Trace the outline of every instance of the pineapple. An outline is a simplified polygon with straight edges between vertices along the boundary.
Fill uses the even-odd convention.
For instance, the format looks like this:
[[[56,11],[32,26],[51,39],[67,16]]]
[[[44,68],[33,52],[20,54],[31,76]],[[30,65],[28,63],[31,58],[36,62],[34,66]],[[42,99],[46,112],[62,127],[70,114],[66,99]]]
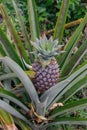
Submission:
[[[40,36],[40,39],[36,39],[35,42],[31,42],[35,49],[35,51],[33,52],[35,55],[35,61],[32,65],[32,69],[36,72],[36,74],[33,80],[34,85],[38,91],[42,93],[43,92],[45,91],[56,84],[58,82],[59,76],[59,66],[55,58],[55,56],[61,53],[63,51],[60,51],[60,49],[62,46],[63,45],[58,45],[58,40],[54,40],[54,42],[52,37],[51,36],[48,40],[47,38],[44,34],[44,36],[42,39]]]

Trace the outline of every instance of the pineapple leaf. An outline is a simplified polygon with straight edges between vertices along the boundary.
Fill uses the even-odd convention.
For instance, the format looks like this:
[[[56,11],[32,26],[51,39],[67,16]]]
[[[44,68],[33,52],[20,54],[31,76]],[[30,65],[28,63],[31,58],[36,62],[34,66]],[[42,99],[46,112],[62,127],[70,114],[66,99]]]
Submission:
[[[2,44],[0,44],[0,56],[6,56],[6,53],[4,49],[3,48]]]
[[[35,0],[31,1],[33,0],[27,0],[28,4],[28,9],[29,19],[30,25],[31,39],[33,41],[35,41],[36,38],[39,38],[40,34],[39,33],[39,28],[37,14],[36,5]]]
[[[50,109],[50,105],[51,106],[56,102],[60,101],[61,98],[68,90],[69,89],[73,86],[80,80],[85,76],[87,75],[87,69],[86,71],[79,75],[73,78],[75,79],[71,80],[71,82],[69,82],[69,84],[64,87],[64,90],[63,88],[59,94],[58,92],[58,94],[53,101],[49,106]],[[73,75],[72,74],[72,76],[73,76]],[[71,76],[71,78],[72,78],[72,77]],[[85,84],[85,81],[84,82]],[[81,85],[81,87],[82,87],[82,86]],[[84,87],[85,87],[85,86],[84,85]]]
[[[11,20],[10,19],[10,18],[7,13],[6,8],[5,9],[4,5],[0,4],[0,9],[4,17],[5,21],[10,33],[11,33],[13,38],[18,50],[19,50],[20,56],[22,56],[27,63],[29,63],[29,59],[25,49],[22,43],[21,42],[21,41],[14,26]]]
[[[79,102],[75,101],[74,101],[64,104],[64,106],[57,108],[55,108],[55,110],[51,112],[51,114],[50,118],[52,119],[58,116],[63,115],[63,116],[69,114],[67,113],[73,112],[77,110],[80,110],[86,108],[87,104],[87,98],[83,98],[85,99],[81,99],[77,101]]]
[[[60,92],[70,81],[69,80],[65,80],[60,82],[59,83],[52,87],[42,94],[40,98],[42,102],[46,100],[47,98],[47,108],[50,104]]]
[[[9,125],[14,123],[14,122],[10,114],[7,112],[1,109],[0,110],[0,119],[4,124],[8,124]]]
[[[14,116],[16,116],[16,117],[21,119],[26,122],[29,123],[29,121],[19,112],[10,105],[4,101],[3,102],[0,98],[0,108],[6,111]],[[31,124],[31,123],[30,122],[30,124]]]
[[[62,117],[58,118],[58,117],[51,123],[47,124],[43,126],[43,129],[53,125],[57,126],[56,125],[66,124],[70,125],[68,124],[73,125],[87,125],[87,118],[83,118],[73,117]]]
[[[76,69],[76,66],[78,69],[79,64],[82,58],[84,58],[85,54],[87,54],[87,49],[85,50],[84,51],[79,58],[73,67],[70,73],[72,73]],[[78,50],[78,51],[80,51]],[[79,53],[79,52],[78,53]],[[86,60],[85,60],[86,61]],[[84,63],[84,62],[83,63]],[[81,65],[81,64],[80,64]],[[77,65],[78,65],[78,66]]]
[[[69,98],[70,100],[70,96],[71,97],[77,92],[81,89],[86,87],[87,85],[87,76],[84,77],[77,82],[75,83],[77,84],[75,84],[68,90],[67,91],[64,95],[60,101],[61,102],[66,102]]]
[[[61,59],[59,63],[60,65],[61,71],[62,71],[64,67],[67,63],[72,52],[74,47],[75,47],[78,41],[78,39],[84,27],[87,22],[87,14],[86,14],[82,22],[73,34],[70,39],[66,45],[64,51],[65,49],[65,53],[61,56]]]
[[[68,62],[63,68],[61,71],[61,75],[63,75],[64,76],[72,71],[74,70],[72,69],[74,69],[76,65],[74,65],[78,63],[77,62],[81,60],[81,54],[82,56],[84,52],[87,51],[87,40],[85,40],[82,45],[78,48],[78,51],[73,55],[75,56],[72,56],[70,60]]]
[[[32,49],[29,38],[28,33],[25,26],[21,16],[21,14],[18,9],[16,2],[13,0],[12,1],[13,5],[18,19],[20,24],[21,29],[25,40],[25,45],[29,52],[33,51],[32,50]],[[31,54],[30,56],[31,62],[33,59],[32,55]]]
[[[85,60],[85,61],[78,65],[79,66],[75,68],[72,73],[73,73],[81,69],[82,67],[87,65],[87,60]]]
[[[19,106],[23,109],[28,112],[30,110],[19,100],[18,100],[16,96],[10,92],[6,90],[5,90],[2,88],[0,88],[0,97],[2,97],[8,99],[8,100],[13,102]]]
[[[15,73],[7,73],[9,74],[4,74],[0,76],[0,81],[3,80],[4,80],[17,77]],[[29,70],[27,71],[24,72],[31,78],[34,78],[35,74],[35,72],[31,70]]]
[[[63,37],[64,27],[65,26],[66,18],[67,14],[66,16],[68,10],[69,4],[69,0],[62,0],[62,2],[59,14],[56,24],[54,32],[54,39],[58,39],[59,41],[60,44],[61,42]]]
[[[10,73],[6,74],[0,75],[0,81],[5,80],[7,79],[8,81],[8,79],[18,77],[14,74],[16,73]]]
[[[0,27],[0,39],[2,43],[2,44],[4,47],[6,51],[9,56],[10,57],[15,61],[23,68],[23,65],[21,61],[14,48],[8,39],[5,34]]]
[[[1,61],[8,66],[9,66],[10,70],[11,68],[13,72],[14,72],[24,85],[24,86],[26,89],[31,99],[34,104],[39,102],[39,99],[36,91],[31,81],[24,71],[19,67],[19,65],[8,57],[7,57],[0,59],[0,61]]]
[[[14,129],[18,130],[14,123],[12,116],[7,112],[1,109],[0,110],[0,119],[3,129],[9,130],[13,130]]]
[[[33,130],[28,126],[30,125],[28,125],[24,122],[21,120],[17,119],[17,123],[20,127],[22,130]]]

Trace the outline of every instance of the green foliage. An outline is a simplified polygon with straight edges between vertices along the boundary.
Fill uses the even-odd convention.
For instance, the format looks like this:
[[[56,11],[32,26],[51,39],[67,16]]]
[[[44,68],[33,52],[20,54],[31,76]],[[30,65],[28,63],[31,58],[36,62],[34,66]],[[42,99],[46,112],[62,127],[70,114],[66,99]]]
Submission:
[[[11,57],[13,59],[15,59],[13,60],[20,64],[21,68],[22,66],[23,68],[22,63],[20,59],[15,50],[8,39],[0,27],[0,32],[1,36],[0,34],[0,39],[3,44],[3,45],[6,50],[6,52],[10,58]]]
[[[1,123],[7,125],[7,118],[10,125],[14,124],[13,119],[14,119],[16,124],[23,130],[45,130],[50,129],[55,130],[63,125],[67,124],[86,125],[87,123],[87,116],[72,116],[73,113],[79,110],[84,112],[87,105],[87,98],[79,99],[74,101],[72,98],[78,91],[87,86],[87,60],[79,66],[80,61],[81,61],[85,51],[87,50],[87,39],[84,38],[84,42],[78,49],[76,53],[72,57],[72,52],[74,48],[78,43],[78,41],[81,37],[83,32],[82,32],[87,22],[87,15],[86,13],[82,22],[75,31],[66,45],[64,49],[65,53],[61,55],[58,60],[61,70],[60,74],[61,74],[60,80],[57,84],[41,94],[37,92],[32,82],[32,78],[30,79],[25,70],[27,70],[27,65],[31,70],[31,66],[26,63],[31,63],[34,58],[32,59],[30,54],[33,49],[30,41],[33,40],[33,41],[38,37],[40,37],[39,31],[39,27],[37,19],[38,18],[36,10],[36,6],[35,1],[27,0],[28,4],[27,8],[28,8],[29,25],[30,25],[28,29],[26,29],[25,22],[26,17],[22,22],[22,15],[19,11],[19,6],[21,2],[17,3],[13,0],[12,0],[13,6],[12,4],[10,8],[14,13],[16,9],[16,14],[18,22],[19,27],[25,39],[24,44],[20,39],[17,33],[18,29],[14,26],[14,19],[13,22],[7,12],[9,11],[6,6],[9,2],[4,1],[5,8],[2,3],[2,5],[0,5],[0,9],[5,21],[7,30],[3,31],[1,26],[0,29],[0,50],[0,56],[1,54],[0,63],[0,68],[1,66],[0,73],[0,108],[4,110],[0,115]],[[49,9],[52,5],[56,5],[56,9],[60,9],[60,5],[61,1],[56,0],[55,3],[53,0],[43,1],[42,0],[38,1],[36,0],[37,4],[41,3],[41,7],[42,8],[38,7],[37,12],[45,15],[41,15],[43,21],[45,17],[51,17],[48,12],[43,13],[48,9],[50,13],[53,8]],[[55,38],[62,40],[65,22],[68,15],[67,11],[69,11],[68,4],[63,0],[63,4],[61,6],[61,10],[56,12],[60,14],[56,21],[62,22],[61,30],[58,30],[61,35],[57,35],[56,31],[54,32]],[[70,8],[72,4],[75,10],[74,6],[79,4],[80,1],[74,1],[70,1],[71,5],[69,7]],[[55,22],[56,24],[55,30],[59,29],[60,25]],[[11,36],[9,37],[6,31],[9,30]],[[64,3],[65,5],[66,3],[65,10],[62,9]],[[30,36],[29,38],[28,31],[30,29]],[[21,9],[26,6],[21,5]],[[55,8],[52,13],[54,17],[54,15]],[[44,2],[46,2],[46,6],[44,6]],[[14,118],[10,117],[10,113]],[[57,107],[52,107],[57,104]],[[59,103],[62,103],[61,107]],[[5,113],[6,110],[9,113]],[[56,19],[54,18],[52,22]],[[26,8],[23,10],[26,11]],[[6,115],[6,117],[2,115]]]
[[[17,128],[14,123],[14,121],[11,115],[7,112],[1,109],[0,110],[0,119],[3,124],[3,129],[11,130],[13,126],[13,129],[17,129]]]
[[[47,0],[49,1],[44,0],[42,3],[42,0],[36,0],[37,4],[39,8],[36,9],[38,9],[39,17],[40,20],[44,20],[42,21],[41,21],[45,27],[44,28],[44,29],[48,28],[46,29],[54,28],[56,21],[57,17],[59,13],[58,11],[60,10],[61,2],[63,1],[59,0],[54,0],[56,1],[52,0]],[[85,11],[86,13],[86,7],[82,4],[82,0],[77,0],[79,1],[74,0],[70,0],[69,7],[67,15],[67,22],[68,22],[78,19],[82,17],[84,17]],[[40,11],[42,8],[43,12],[41,14]],[[47,22],[47,25],[44,24]]]
[[[39,29],[38,20],[36,8],[35,0],[31,1],[33,0],[28,0],[28,8],[29,18],[30,26],[31,36],[31,40],[34,41],[35,41],[36,37],[39,38],[40,33],[39,35]]]
[[[69,4],[69,0],[65,0],[67,1],[62,1],[62,5],[61,6],[60,11],[56,24],[54,32],[54,39],[57,39],[57,37],[60,43],[61,43],[63,35],[65,23],[66,21],[66,17],[68,9]]]
[[[58,16],[61,4],[62,1],[60,0],[43,0],[45,1],[40,0],[36,0],[38,14],[39,24],[40,22],[40,27],[43,31],[46,30],[54,28],[56,23],[57,17]],[[69,5],[69,7],[67,15],[67,22],[73,21],[78,19],[84,17],[84,15],[86,11],[86,4],[85,6],[82,2],[82,0],[77,0],[79,1],[74,0],[70,0]],[[27,4],[27,0],[23,1],[19,0],[18,2],[17,0],[18,6],[19,7],[21,12],[22,12],[22,18],[26,26],[28,26],[29,22],[28,21],[28,16],[27,9],[28,11]],[[18,30],[20,30],[20,27],[19,29],[17,18],[15,17],[15,13],[13,7],[11,3],[11,1],[7,1],[5,0],[4,3],[5,3],[7,8],[8,8],[8,11],[12,18],[15,22],[16,23],[14,23]],[[27,28],[28,30],[29,32],[29,28]]]

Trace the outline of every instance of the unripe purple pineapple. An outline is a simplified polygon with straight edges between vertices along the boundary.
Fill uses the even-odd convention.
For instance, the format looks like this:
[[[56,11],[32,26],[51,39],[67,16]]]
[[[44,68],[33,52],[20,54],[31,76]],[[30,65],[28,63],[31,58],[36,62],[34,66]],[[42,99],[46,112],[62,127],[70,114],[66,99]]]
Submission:
[[[55,40],[53,41],[52,37],[48,40],[45,35],[43,38],[38,39],[37,38],[35,42],[32,42],[32,44],[35,48],[35,53],[34,51],[36,58],[36,59],[34,63],[32,64],[32,68],[36,73],[36,74],[33,80],[33,83],[38,91],[41,92],[43,92],[47,90],[51,87],[55,85],[58,81],[59,77],[59,69],[58,64],[55,58],[55,55],[57,55],[61,53],[63,51],[58,50],[62,47],[62,45],[58,45],[58,40]]]

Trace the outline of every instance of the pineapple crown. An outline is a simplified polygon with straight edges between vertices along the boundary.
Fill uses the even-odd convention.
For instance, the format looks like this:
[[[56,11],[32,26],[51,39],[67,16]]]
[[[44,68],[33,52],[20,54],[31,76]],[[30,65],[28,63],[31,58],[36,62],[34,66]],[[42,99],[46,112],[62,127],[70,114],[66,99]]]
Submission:
[[[40,39],[36,38],[34,43],[32,40],[31,43],[34,47],[35,49],[35,51],[33,53],[37,55],[37,58],[41,58],[45,60],[53,59],[55,57],[53,56],[60,55],[58,54],[65,52],[60,50],[60,48],[64,45],[58,45],[58,40],[56,39],[57,40],[53,40],[52,35],[48,40],[45,34],[42,38],[41,36]]]

